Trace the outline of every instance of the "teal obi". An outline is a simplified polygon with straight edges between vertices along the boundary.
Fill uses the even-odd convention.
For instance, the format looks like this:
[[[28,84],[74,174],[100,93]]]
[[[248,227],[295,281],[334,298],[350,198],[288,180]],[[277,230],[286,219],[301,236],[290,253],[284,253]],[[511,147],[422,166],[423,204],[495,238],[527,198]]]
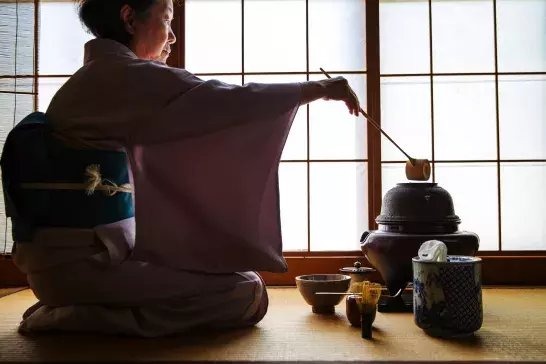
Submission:
[[[1,159],[2,180],[6,213],[12,220],[12,234],[15,242],[30,242],[36,229],[52,227],[85,229],[126,219],[134,216],[127,157],[124,152],[89,149],[79,149],[69,148],[53,135],[51,124],[44,113],[36,112],[29,115],[10,132],[5,143]],[[89,191],[85,190],[90,185],[88,172],[90,167],[95,168],[95,182]],[[126,185],[125,191],[117,187]],[[115,191],[106,191],[109,187]]]

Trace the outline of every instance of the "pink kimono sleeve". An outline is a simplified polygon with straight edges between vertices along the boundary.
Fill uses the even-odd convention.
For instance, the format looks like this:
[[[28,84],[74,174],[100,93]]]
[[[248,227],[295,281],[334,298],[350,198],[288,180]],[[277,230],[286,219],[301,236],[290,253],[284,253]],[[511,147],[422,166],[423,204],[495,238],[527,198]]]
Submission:
[[[251,84],[244,86],[227,85],[217,81],[206,81],[170,100],[158,114],[153,124],[162,129],[162,124],[169,125],[168,134],[163,131],[156,133],[146,125],[136,125],[131,132],[131,142],[128,148],[135,189],[136,233],[135,258],[178,269],[211,273],[228,273],[240,271],[260,271],[285,272],[287,268],[283,255],[279,204],[278,169],[281,155],[291,126],[300,104],[301,85],[297,83],[268,85],[262,84]]]
[[[243,86],[231,85],[215,80],[203,81],[190,74],[182,74],[181,79],[183,86],[179,91],[166,93],[166,100],[159,110],[153,110],[152,115],[145,115],[136,122],[132,122],[127,136],[129,144],[151,144],[196,137],[218,132],[225,129],[253,123],[261,124],[274,121],[280,116],[291,112],[299,107],[301,94],[301,83],[268,84],[250,83]],[[189,90],[185,89],[189,86],[193,87]]]

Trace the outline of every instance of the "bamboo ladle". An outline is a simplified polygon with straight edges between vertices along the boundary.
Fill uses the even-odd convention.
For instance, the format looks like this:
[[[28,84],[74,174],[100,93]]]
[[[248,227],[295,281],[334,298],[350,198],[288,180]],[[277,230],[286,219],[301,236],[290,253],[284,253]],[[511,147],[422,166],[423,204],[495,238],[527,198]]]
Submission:
[[[373,126],[385,136],[400,152],[406,156],[408,160],[406,163],[406,176],[408,180],[427,181],[430,177],[430,162],[426,159],[417,159],[413,158],[402,149],[365,111],[360,107],[359,110],[360,112],[368,121]],[[322,68],[320,68],[321,72],[328,78],[332,77]]]

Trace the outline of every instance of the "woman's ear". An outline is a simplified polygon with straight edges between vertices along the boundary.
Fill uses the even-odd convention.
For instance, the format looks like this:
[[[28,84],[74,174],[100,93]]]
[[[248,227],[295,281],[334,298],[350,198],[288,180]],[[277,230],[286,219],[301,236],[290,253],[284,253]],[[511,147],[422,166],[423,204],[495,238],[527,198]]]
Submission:
[[[121,19],[124,23],[124,27],[127,32],[131,35],[134,35],[135,31],[134,24],[135,19],[134,15],[134,11],[129,5],[125,4],[122,8],[120,12],[120,15]]]

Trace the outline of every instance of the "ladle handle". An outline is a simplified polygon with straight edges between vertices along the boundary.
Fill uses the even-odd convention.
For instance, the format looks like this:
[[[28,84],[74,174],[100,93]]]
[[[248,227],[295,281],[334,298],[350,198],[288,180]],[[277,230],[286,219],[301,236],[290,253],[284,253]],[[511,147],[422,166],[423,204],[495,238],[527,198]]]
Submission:
[[[319,295],[358,295],[356,296],[362,295],[361,293],[357,293],[343,292],[317,292],[314,294]]]
[[[379,131],[396,147],[406,156],[413,166],[414,164],[415,166],[415,159],[409,156],[384,130],[381,129],[381,127],[365,112],[360,106],[359,110],[362,115]],[[331,78],[331,77],[323,68],[319,68],[327,78]]]
[[[350,296],[348,295],[362,296],[362,294],[360,293],[340,292],[315,292],[315,295],[335,295]],[[403,290],[402,290],[397,293],[397,294],[393,296],[384,294],[379,297],[383,298],[396,298],[401,295],[401,294]]]

